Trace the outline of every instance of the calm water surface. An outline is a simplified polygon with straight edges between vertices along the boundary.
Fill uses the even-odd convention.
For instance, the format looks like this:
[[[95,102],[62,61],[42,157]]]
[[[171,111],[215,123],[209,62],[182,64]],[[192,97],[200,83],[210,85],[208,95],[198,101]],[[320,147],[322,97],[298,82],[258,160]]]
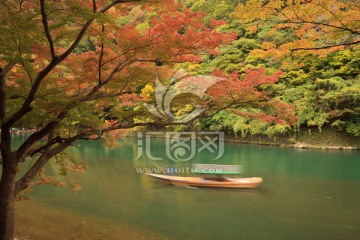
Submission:
[[[264,181],[260,188],[249,190],[241,189],[183,188],[164,184],[137,172],[136,168],[155,167],[151,160],[144,158],[136,160],[137,145],[134,139],[119,140],[119,146],[113,149],[104,148],[100,142],[79,142],[79,146],[71,149],[70,154],[74,159],[85,160],[88,164],[87,173],[71,176],[81,184],[82,190],[75,194],[68,189],[45,186],[34,187],[34,192],[29,195],[32,204],[43,206],[38,211],[56,211],[71,213],[97,220],[107,224],[132,226],[147,232],[145,239],[155,239],[155,234],[160,234],[165,239],[255,239],[302,239],[331,240],[360,239],[360,152],[326,151],[283,149],[270,147],[230,144],[226,144],[224,157],[214,163],[219,164],[238,164],[243,167],[243,177],[262,176]],[[184,167],[192,163],[213,163],[205,153],[199,155],[191,162],[177,163],[169,161],[157,162],[158,165]],[[164,155],[165,140],[158,139],[154,141],[153,154],[157,156]],[[115,239],[119,234],[115,228],[108,228],[108,239]],[[58,166],[49,163],[47,171],[53,174],[57,172]],[[68,220],[64,219],[64,225]]]

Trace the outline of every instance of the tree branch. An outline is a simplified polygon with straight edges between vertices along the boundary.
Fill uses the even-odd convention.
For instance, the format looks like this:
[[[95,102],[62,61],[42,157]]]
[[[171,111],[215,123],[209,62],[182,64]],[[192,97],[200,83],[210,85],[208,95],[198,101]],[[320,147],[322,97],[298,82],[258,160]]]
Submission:
[[[28,187],[31,181],[45,164],[47,161],[56,155],[64,150],[71,145],[77,140],[82,137],[83,137],[83,133],[78,135],[74,136],[65,140],[61,143],[55,147],[51,148],[48,146],[44,149],[44,153],[40,156],[29,170],[15,183],[15,193],[17,194]]]
[[[294,20],[288,16],[282,11],[279,9],[277,9],[279,13],[285,17],[285,18],[289,20],[286,21],[282,21],[285,23],[302,24],[306,23],[320,26],[319,25],[337,29],[349,32],[353,34],[360,35],[360,32],[351,29],[347,26],[335,15],[327,9],[324,8],[324,6],[320,6],[334,16],[340,23],[343,27],[325,23],[313,21],[309,21],[304,19],[300,16],[297,14],[296,10],[292,7],[290,7],[292,11],[295,15],[298,20],[299,21]]]
[[[96,13],[97,9],[97,7],[96,0],[92,0],[93,6],[93,13]]]
[[[358,41],[346,43],[343,43],[331,45],[317,47],[307,48],[299,48],[291,49],[291,52],[303,50],[307,51],[308,50],[316,50],[327,49],[335,47],[344,46],[348,46],[353,45],[360,44],[360,40]]]
[[[4,123],[2,127],[9,128],[26,114],[32,110],[31,105],[35,98],[37,92],[43,80],[56,66],[67,58],[75,49],[78,45],[90,26],[96,18],[98,16],[95,16],[90,19],[86,21],[86,22],[81,29],[74,41],[66,51],[62,54],[56,58],[53,58],[51,62],[42,70],[41,70],[36,78],[32,87],[26,99],[20,109],[11,116],[6,123]],[[114,1],[100,10],[99,13],[105,13],[114,6],[120,3],[140,1],[142,0],[118,0]]]
[[[98,84],[101,84],[101,79],[102,75],[101,77],[102,72],[101,70],[103,57],[104,53],[104,44],[105,43],[101,42],[101,49],[99,58],[98,69]],[[102,26],[102,34],[104,34],[105,28],[103,23]]]
[[[74,99],[74,101],[72,101],[66,106],[63,109],[57,116],[56,120],[54,120],[48,123],[44,128],[37,132],[32,134],[18,149],[16,152],[18,159],[22,159],[23,156],[30,147],[36,142],[44,137],[50,132],[56,128],[67,115],[70,110],[75,107],[77,102],[86,102],[92,100],[92,97],[105,85],[110,81],[116,73],[128,64],[128,62],[127,62],[123,64],[119,63],[118,65],[109,76],[106,80],[101,82],[101,83],[94,87],[92,91],[91,91],[85,96],[81,98]],[[124,87],[121,91],[120,93],[126,88]]]
[[[50,47],[50,51],[51,53],[52,59],[55,59],[56,57],[54,45],[53,40],[51,36],[49,28],[48,23],[47,17],[45,9],[45,0],[40,0],[40,8],[42,17],[42,21],[44,28],[45,34],[47,38]]]
[[[44,128],[37,132],[32,134],[18,149],[16,152],[18,159],[22,159],[24,155],[27,151],[33,144],[47,135],[47,134],[55,129],[67,115],[70,110],[75,107],[77,102],[86,102],[92,100],[92,97],[105,85],[112,80],[113,76],[130,62],[126,62],[123,64],[119,63],[113,71],[108,77],[108,78],[96,86],[85,96],[81,98],[74,99],[74,101],[72,101],[66,106],[63,109],[57,116],[56,119],[48,123]],[[119,93],[121,94],[125,88],[125,86]]]
[[[66,140],[67,139],[62,138],[58,136],[54,138],[53,138],[45,144],[40,147],[39,147],[28,152],[24,158],[28,157],[26,156],[30,156],[32,157],[36,154],[41,152],[50,147],[54,145],[62,142]]]
[[[42,129],[40,131],[36,132],[31,135],[26,140],[16,151],[17,159],[22,159],[26,151],[36,142],[43,138],[56,128],[65,117],[70,109],[67,110],[62,112],[58,114],[57,119],[50,122]]]
[[[210,105],[205,109],[203,113],[196,116],[191,120],[187,122],[174,122],[166,121],[168,122],[162,121],[147,122],[137,123],[127,123],[119,122],[107,128],[101,130],[102,133],[120,129],[126,129],[143,126],[154,126],[161,127],[170,126],[181,125],[190,124],[196,120],[202,118],[212,117],[221,111],[227,109],[236,107],[238,105],[234,102],[231,102],[220,108],[216,110],[212,110],[209,114],[207,111],[209,111],[212,106]]]
[[[360,32],[347,28],[334,25],[320,22],[313,21],[315,22],[304,20],[300,18],[299,21],[295,21],[291,19],[287,20],[289,21],[283,21],[286,23],[298,24],[302,24],[306,23],[307,24],[311,24],[320,26],[324,26],[341,30],[349,32],[356,35],[360,35]]]
[[[0,67],[0,120],[3,121],[6,117],[6,97],[5,84],[6,86],[5,79],[7,74],[12,68],[12,67],[16,65],[13,63],[8,63],[2,70]]]
[[[344,23],[343,22],[339,17],[330,10],[323,5],[324,4],[320,4],[313,2],[310,3],[318,6],[319,6],[330,14],[345,28],[351,31],[351,29]]]
[[[123,69],[126,66],[132,62],[133,61],[127,61],[122,64],[123,63],[119,63],[113,70],[107,78],[97,85],[85,96],[81,99],[78,101],[83,102],[89,101],[93,95],[97,93],[100,89],[112,80],[116,73],[117,73]]]

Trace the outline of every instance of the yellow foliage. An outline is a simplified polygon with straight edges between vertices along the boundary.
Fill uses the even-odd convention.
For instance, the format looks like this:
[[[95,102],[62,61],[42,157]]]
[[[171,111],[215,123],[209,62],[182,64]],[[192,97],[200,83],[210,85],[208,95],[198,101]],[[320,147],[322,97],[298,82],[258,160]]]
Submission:
[[[256,33],[258,28],[256,25],[252,25],[250,26],[249,26],[245,29],[249,32],[252,33]]]
[[[141,91],[141,92],[140,96],[144,98],[151,98],[151,95],[152,97],[155,91],[154,86],[151,84],[147,84]]]
[[[192,111],[193,111],[193,106],[190,104],[185,104],[181,109],[177,110],[175,115],[178,116],[180,116],[186,113],[188,113]]]
[[[188,71],[191,72],[196,71],[200,69],[201,69],[201,65],[199,64],[190,64],[188,67]]]
[[[269,42],[263,42],[262,44],[262,48],[266,50],[273,49],[277,46],[273,43]]]

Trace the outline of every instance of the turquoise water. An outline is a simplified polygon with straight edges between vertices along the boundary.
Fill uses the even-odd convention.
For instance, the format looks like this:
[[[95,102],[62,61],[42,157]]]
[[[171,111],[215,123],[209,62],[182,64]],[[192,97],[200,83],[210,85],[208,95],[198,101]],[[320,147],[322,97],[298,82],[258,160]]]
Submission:
[[[73,158],[86,161],[88,165],[87,173],[71,176],[81,185],[82,190],[75,194],[66,188],[56,188],[48,186],[34,187],[35,192],[29,195],[32,201],[43,206],[51,211],[55,209],[71,212],[116,225],[124,224],[172,239],[318,239],[342,239],[359,239],[360,231],[360,152],[303,150],[285,149],[271,147],[231,144],[225,144],[224,157],[213,162],[207,152],[199,153],[194,160],[176,163],[170,160],[156,161],[157,166],[166,166],[187,167],[194,163],[241,164],[244,177],[258,176],[264,178],[264,183],[257,189],[235,189],[185,188],[164,184],[143,174],[138,174],[139,169],[156,167],[153,161],[145,157],[135,161],[137,150],[137,141],[129,139],[119,140],[118,147],[111,149],[103,147],[100,142],[79,142],[80,147],[73,147],[69,152]],[[152,151],[154,156],[164,156],[165,140],[155,139]],[[47,173],[56,173],[58,167],[50,163],[47,167]],[[109,229],[110,236],[118,236],[117,230]],[[152,239],[151,233],[145,239]]]

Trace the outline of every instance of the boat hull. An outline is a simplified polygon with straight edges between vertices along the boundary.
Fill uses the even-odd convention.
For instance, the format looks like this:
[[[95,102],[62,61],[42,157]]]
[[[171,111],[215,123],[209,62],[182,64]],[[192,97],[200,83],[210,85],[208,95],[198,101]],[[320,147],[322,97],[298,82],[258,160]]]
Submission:
[[[147,173],[146,174],[159,180],[165,183],[180,186],[204,187],[227,188],[256,188],[262,183],[263,179],[258,177],[246,178],[227,178],[220,180],[209,179],[198,177],[184,177],[164,175]]]

